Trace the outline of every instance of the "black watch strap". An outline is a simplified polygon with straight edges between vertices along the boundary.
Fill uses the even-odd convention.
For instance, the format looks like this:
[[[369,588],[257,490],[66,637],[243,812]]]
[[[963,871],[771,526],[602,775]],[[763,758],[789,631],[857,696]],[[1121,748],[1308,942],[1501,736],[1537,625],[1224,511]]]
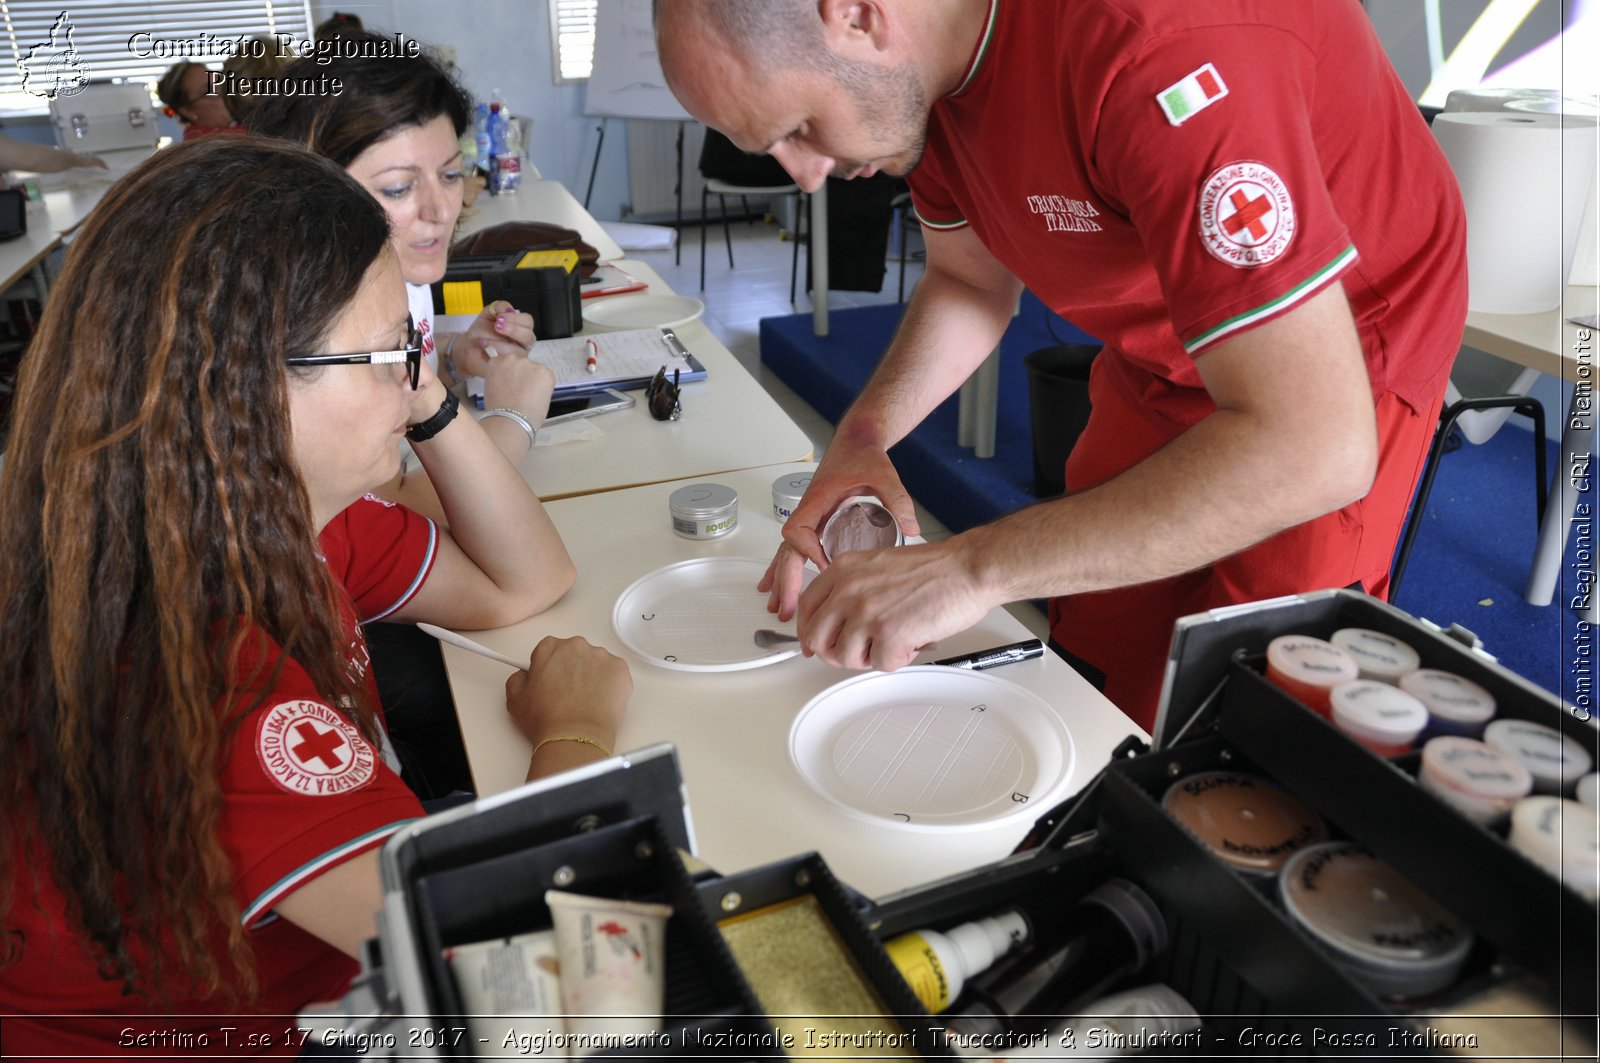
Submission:
[[[454,393],[447,391],[446,396],[438,410],[426,420],[409,426],[406,431],[406,437],[413,443],[424,442],[431,439],[444,429],[458,415],[459,401]]]

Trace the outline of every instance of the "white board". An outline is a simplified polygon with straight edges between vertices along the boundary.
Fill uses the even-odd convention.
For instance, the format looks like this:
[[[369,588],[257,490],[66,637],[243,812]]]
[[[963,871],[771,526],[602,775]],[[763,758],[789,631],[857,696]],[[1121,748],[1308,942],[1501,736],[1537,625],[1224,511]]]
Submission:
[[[585,113],[591,116],[684,121],[692,119],[668,90],[659,63],[651,16],[652,0],[603,0],[597,6],[594,63],[587,90]]]

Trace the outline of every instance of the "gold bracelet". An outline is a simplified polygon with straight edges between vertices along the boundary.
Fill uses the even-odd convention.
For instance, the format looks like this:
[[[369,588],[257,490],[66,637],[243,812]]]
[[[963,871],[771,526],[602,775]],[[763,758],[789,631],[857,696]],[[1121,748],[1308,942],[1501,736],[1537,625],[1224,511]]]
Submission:
[[[546,744],[565,741],[578,743],[592,747],[600,752],[605,758],[610,758],[613,754],[604,744],[592,738],[586,736],[573,734],[559,734],[546,737],[536,744],[532,752],[535,757]]]

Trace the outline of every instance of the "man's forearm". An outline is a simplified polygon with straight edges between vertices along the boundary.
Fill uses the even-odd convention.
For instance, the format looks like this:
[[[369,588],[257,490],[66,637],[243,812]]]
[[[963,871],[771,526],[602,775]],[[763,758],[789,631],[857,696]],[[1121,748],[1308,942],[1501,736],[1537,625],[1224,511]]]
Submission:
[[[886,449],[909,434],[931,411],[958,389],[996,345],[1009,324],[1015,305],[1015,294],[980,289],[938,272],[929,272],[917,286],[888,350],[855,402],[841,419],[836,434],[847,440]]]

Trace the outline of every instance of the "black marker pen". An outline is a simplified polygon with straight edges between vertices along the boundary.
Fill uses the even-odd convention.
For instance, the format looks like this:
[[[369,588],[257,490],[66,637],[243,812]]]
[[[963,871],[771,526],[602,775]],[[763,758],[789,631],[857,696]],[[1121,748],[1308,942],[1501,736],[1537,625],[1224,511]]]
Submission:
[[[1043,656],[1044,644],[1040,639],[1030,639],[1011,644],[975,651],[971,653],[934,661],[932,664],[973,670],[984,670]]]

